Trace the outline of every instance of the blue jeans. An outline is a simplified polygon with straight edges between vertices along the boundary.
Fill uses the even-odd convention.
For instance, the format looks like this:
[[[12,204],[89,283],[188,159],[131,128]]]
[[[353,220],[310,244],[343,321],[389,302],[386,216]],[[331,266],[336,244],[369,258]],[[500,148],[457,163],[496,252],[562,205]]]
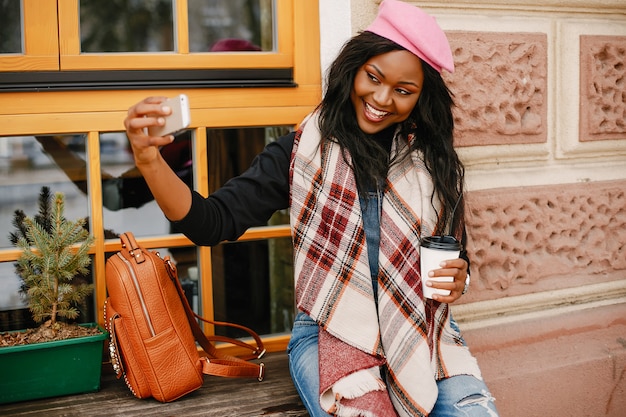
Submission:
[[[473,376],[467,375],[459,375],[437,381],[438,397],[434,407],[429,416],[432,417],[498,417],[499,415],[495,406],[495,400],[490,393],[484,382]]]
[[[306,314],[299,312],[295,319],[291,338],[287,350],[291,375],[295,386],[308,412],[311,417],[324,417],[329,415],[321,407],[319,403],[318,335],[318,325]],[[484,382],[472,376],[466,375],[460,375],[438,381],[439,394],[435,405],[429,417],[498,417],[493,398],[489,392]]]
[[[292,379],[306,409],[311,417],[322,417],[330,415],[321,408],[319,401],[319,384],[320,386],[318,362],[318,327],[317,323],[304,313],[299,312],[295,318],[291,338],[287,350],[289,361],[289,366]]]

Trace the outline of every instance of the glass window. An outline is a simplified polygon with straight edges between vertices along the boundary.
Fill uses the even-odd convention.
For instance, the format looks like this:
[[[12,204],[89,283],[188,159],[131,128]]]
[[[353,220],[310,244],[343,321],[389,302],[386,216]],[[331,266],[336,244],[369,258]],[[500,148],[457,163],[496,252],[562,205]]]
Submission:
[[[66,218],[75,219],[88,216],[88,203],[86,194],[73,184],[72,181],[86,185],[86,177],[78,171],[72,169],[74,161],[71,157],[63,157],[66,148],[73,148],[79,154],[85,154],[84,141],[80,141],[81,135],[0,137],[0,229],[7,231],[12,229],[13,213],[18,209],[23,210],[29,217],[35,215],[38,209],[38,197],[43,186],[48,186],[52,193],[63,192],[66,198],[65,212]],[[0,248],[7,248],[11,247],[8,237],[8,233],[1,233],[0,238]]]
[[[15,270],[15,262],[2,262],[0,265],[0,297],[0,332],[11,330],[18,330],[35,327],[40,323],[36,323],[33,319],[25,298],[21,291],[22,282]],[[89,323],[97,321],[94,308],[95,298],[93,293],[84,299],[81,303],[75,305],[80,315],[74,320],[79,323]],[[91,257],[92,261],[87,274],[75,276],[72,283],[81,284],[93,284],[93,257]],[[26,213],[31,216],[36,213]]]
[[[253,51],[274,51],[272,0],[188,0],[189,44],[190,52],[220,52]]]
[[[106,52],[146,52],[175,51],[174,29],[173,18],[173,0],[158,0],[146,1],[124,0],[81,0],[79,4],[80,10],[80,28],[81,52],[93,53]]]
[[[170,225],[155,201],[145,181],[135,166],[128,141],[124,132],[100,133],[99,140],[103,211],[105,238],[113,238],[130,229],[137,237],[170,234]],[[85,155],[86,143],[86,135],[77,135],[69,137],[48,136],[38,139],[44,151],[57,165],[65,175],[74,185],[72,192],[79,192],[85,197],[88,192],[87,176],[88,168]],[[161,151],[165,159],[189,186],[193,183],[191,164],[191,132],[187,131],[177,137],[173,143],[163,147]]]
[[[155,201],[145,181],[135,166],[128,140],[123,132],[101,133],[100,138],[100,145],[102,185],[103,216],[105,229],[116,234],[131,230],[137,237],[168,234],[172,231],[169,223]],[[164,158],[183,180],[189,185],[193,185],[192,156],[192,138],[191,131],[185,131],[176,137],[174,142],[162,148],[161,152]]]
[[[0,264],[0,287],[3,291],[0,291],[0,332],[11,330],[18,330],[35,326],[24,299],[20,294],[20,288],[21,282],[15,272],[14,262],[4,262]]]
[[[113,2],[106,0],[80,0],[80,27],[81,51],[93,53],[104,52],[145,52],[176,51],[174,20],[174,5],[172,0],[158,0],[147,2],[120,0]],[[272,0],[189,0],[188,5],[189,37],[189,48],[191,52],[274,51],[273,19]]]
[[[0,228],[3,232],[0,236],[0,248],[12,248],[9,238],[9,233],[14,231],[13,221],[15,210],[21,210],[28,216],[32,217],[38,214],[40,193],[43,186],[47,186],[52,194],[62,191],[65,195],[64,215],[71,220],[88,217],[88,199],[81,187],[86,187],[86,178],[83,172],[75,168],[76,162],[75,155],[85,155],[85,143],[83,135],[50,135],[46,136],[0,137]],[[22,297],[19,292],[21,282],[15,271],[13,262],[3,262],[0,267],[0,331],[28,327],[30,319],[30,314]],[[93,297],[89,297],[85,304],[79,306],[81,313],[79,321],[83,322],[94,321]],[[77,278],[90,283],[94,281],[90,272],[87,276]]]
[[[211,250],[215,320],[241,324],[253,329],[260,334],[286,333],[291,331],[294,315],[294,297],[292,251],[292,243],[290,237],[283,238],[219,244]],[[216,327],[216,334],[237,337],[246,336],[241,331],[227,327]]]
[[[292,246],[290,237],[230,243],[224,243],[211,249],[215,320],[239,323],[249,327],[261,334],[290,332],[292,326],[294,309],[293,290]],[[209,172],[209,188],[212,193],[231,178],[240,174],[247,169],[256,155],[262,151],[266,144],[291,131],[290,127],[278,126],[223,129],[207,129],[207,145]],[[269,222],[270,226],[289,224],[288,212],[276,212]],[[245,336],[236,330],[226,327],[222,328],[218,327],[215,333],[235,337]]]
[[[257,127],[222,129],[207,129],[207,144],[209,175],[209,191],[213,192],[223,185],[227,180],[244,172],[250,165],[255,156],[261,152],[267,144],[288,133],[291,127],[277,126],[275,127]]]
[[[22,2],[14,0],[0,0],[0,54],[19,54],[23,53],[22,40]]]
[[[178,276],[188,302],[196,314],[202,314],[202,306],[200,294],[202,286],[202,282],[197,262],[198,256],[198,251],[196,246],[189,246],[187,247],[175,247],[164,250],[158,250],[161,256],[169,256],[176,267]]]

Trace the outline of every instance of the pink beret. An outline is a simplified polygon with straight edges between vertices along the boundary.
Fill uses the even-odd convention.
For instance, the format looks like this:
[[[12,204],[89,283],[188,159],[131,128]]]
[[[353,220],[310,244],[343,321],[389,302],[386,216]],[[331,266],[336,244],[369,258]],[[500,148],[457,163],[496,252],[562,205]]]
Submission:
[[[417,7],[398,0],[383,0],[380,5],[377,17],[366,30],[386,38],[400,45],[419,57],[439,72],[444,69],[451,73],[454,71],[454,63],[447,37],[434,18]]]

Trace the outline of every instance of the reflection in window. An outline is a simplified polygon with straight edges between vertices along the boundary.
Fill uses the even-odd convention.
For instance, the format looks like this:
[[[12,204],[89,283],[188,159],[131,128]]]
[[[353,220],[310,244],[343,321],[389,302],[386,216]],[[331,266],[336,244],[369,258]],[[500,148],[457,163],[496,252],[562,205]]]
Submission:
[[[103,215],[106,238],[114,238],[126,231],[132,231],[135,236],[161,235],[170,233],[170,225],[156,203],[145,181],[135,165],[126,135],[121,131],[111,133],[102,133],[99,138]],[[88,192],[87,175],[89,168],[85,157],[86,135],[77,135],[68,140],[67,137],[55,136],[42,136],[37,138],[44,150],[62,170],[75,186],[75,190],[86,196]],[[174,142],[161,149],[164,158],[188,185],[192,185],[191,154],[191,133],[187,131],[178,136]]]
[[[101,133],[100,138],[103,214],[105,228],[117,234],[130,230],[137,236],[149,236],[176,233],[156,203],[145,181],[134,164],[129,143],[124,132]],[[247,169],[256,155],[262,151],[266,144],[291,130],[285,127],[255,127],[232,129],[207,129],[207,141],[209,173],[209,191],[213,192],[231,178],[240,174]],[[176,136],[175,141],[161,148],[161,153],[165,161],[188,186],[193,188],[194,181],[193,177],[192,130],[187,130]],[[279,223],[287,224],[289,220]]]
[[[0,264],[0,287],[3,291],[0,291],[0,332],[11,330],[19,330],[31,327],[35,327],[36,324],[32,318],[30,312],[24,299],[20,293],[20,280],[15,272],[14,262],[4,262]],[[10,230],[7,226],[6,230]]]
[[[18,53],[17,54],[23,53],[22,44],[22,23],[21,10],[22,2],[13,0],[0,0],[0,54]]]
[[[294,298],[292,252],[292,243],[290,237],[246,242],[224,243],[214,247],[211,253],[214,301],[214,314],[216,320],[242,324],[262,334],[286,333],[291,331],[294,315]],[[247,336],[237,330],[226,327],[216,327],[217,334],[235,337]]]
[[[274,49],[273,19],[272,0],[188,0],[189,42],[190,52],[265,51],[270,51]]]
[[[177,273],[182,287],[185,293],[187,300],[192,308],[196,313],[200,314],[202,310],[200,293],[202,284],[200,277],[199,269],[197,263],[197,249],[194,245],[189,247],[179,247],[171,248],[165,252],[160,252],[161,256],[169,256],[176,265]]]
[[[209,191],[213,192],[223,185],[227,180],[244,172],[250,165],[255,156],[261,152],[267,144],[290,132],[293,128],[282,126],[274,127],[257,127],[222,129],[207,129],[207,152],[209,171]]]
[[[171,226],[156,203],[148,187],[139,170],[135,167],[130,146],[124,132],[104,133],[100,135],[103,214],[105,228],[117,234],[130,230],[136,236],[149,236],[173,233]],[[192,155],[192,136],[191,131],[186,131],[176,136],[174,142],[161,148],[161,153],[164,159],[187,185],[193,186]]]
[[[0,265],[0,297],[0,332],[12,330],[19,330],[36,327],[42,323],[36,323],[33,319],[25,297],[21,290],[22,282],[15,270],[15,262],[2,262]],[[95,314],[95,297],[92,293],[79,303],[73,305],[78,309],[79,313],[78,318],[68,321],[80,323],[92,323],[97,321]],[[78,275],[73,278],[73,283],[78,284],[93,284],[93,255],[91,258],[91,264],[87,273]],[[37,213],[26,212],[27,215],[32,216]]]
[[[72,219],[88,217],[88,198],[73,181],[80,183],[86,177],[74,168],[74,155],[85,155],[85,143],[83,135],[64,135],[62,136],[45,136],[5,137],[0,138],[0,228],[0,248],[12,248],[8,233],[13,230],[13,217],[16,210],[21,210],[27,215],[32,217],[38,213],[38,200],[42,186],[49,186],[51,193],[60,192],[65,193],[65,217]],[[15,272],[13,262],[0,263],[0,331],[28,327],[29,315],[24,302],[19,293],[20,281]],[[94,321],[93,298],[84,305],[79,307],[81,311],[79,321]],[[81,278],[91,283],[92,279],[90,274]]]
[[[80,26],[81,52],[93,53],[106,52],[148,52],[171,51],[175,50],[173,15],[173,0],[136,1],[132,0],[80,0]]]
[[[88,216],[88,203],[86,194],[79,189],[73,182],[85,181],[85,175],[78,170],[74,169],[74,155],[82,155],[84,159],[85,151],[85,142],[83,135],[65,135],[61,136],[48,136],[0,137],[0,230],[10,230],[14,211],[21,208],[27,215],[34,215],[38,209],[38,199],[42,186],[47,185],[52,192],[62,192],[66,195],[65,214],[68,218],[74,219]],[[11,247],[7,233],[1,233],[0,238],[0,248],[6,248]],[[58,149],[71,149],[67,157],[65,150],[59,154]]]
[[[212,249],[212,264],[214,303],[215,320],[244,324],[261,334],[290,332],[293,320],[293,289],[292,246],[290,238],[273,239],[221,244]],[[279,126],[230,129],[207,129],[207,145],[209,172],[209,188],[212,193],[231,178],[240,174],[248,168],[256,155],[262,151],[266,144],[288,133],[292,128]],[[284,225],[289,223],[288,213],[280,211],[274,214],[268,223],[272,225]],[[227,328],[216,328],[217,333],[234,337],[243,336],[234,330]]]

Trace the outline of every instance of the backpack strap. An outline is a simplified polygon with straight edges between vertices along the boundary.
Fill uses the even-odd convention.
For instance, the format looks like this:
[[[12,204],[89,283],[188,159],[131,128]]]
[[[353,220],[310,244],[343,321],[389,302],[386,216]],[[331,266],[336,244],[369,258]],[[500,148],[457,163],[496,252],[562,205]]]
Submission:
[[[198,316],[191,308],[178,278],[176,268],[169,258],[165,258],[166,267],[171,278],[174,283],[184,308],[194,337],[207,354],[203,359],[203,373],[210,375],[229,377],[254,377],[261,381],[264,377],[265,368],[263,363],[258,364],[247,361],[254,359],[260,359],[266,352],[262,341],[256,332],[244,326],[232,323],[212,321]],[[216,335],[207,337],[199,326],[197,319],[215,325],[232,327],[246,331],[255,340],[256,346],[247,343],[237,339]],[[249,349],[252,353],[241,358],[219,352],[212,341],[226,342]]]
[[[129,232],[125,232],[120,237],[122,244],[122,249],[128,252],[136,263],[139,264],[144,263],[145,259],[142,248],[138,244],[135,239],[133,234]]]

